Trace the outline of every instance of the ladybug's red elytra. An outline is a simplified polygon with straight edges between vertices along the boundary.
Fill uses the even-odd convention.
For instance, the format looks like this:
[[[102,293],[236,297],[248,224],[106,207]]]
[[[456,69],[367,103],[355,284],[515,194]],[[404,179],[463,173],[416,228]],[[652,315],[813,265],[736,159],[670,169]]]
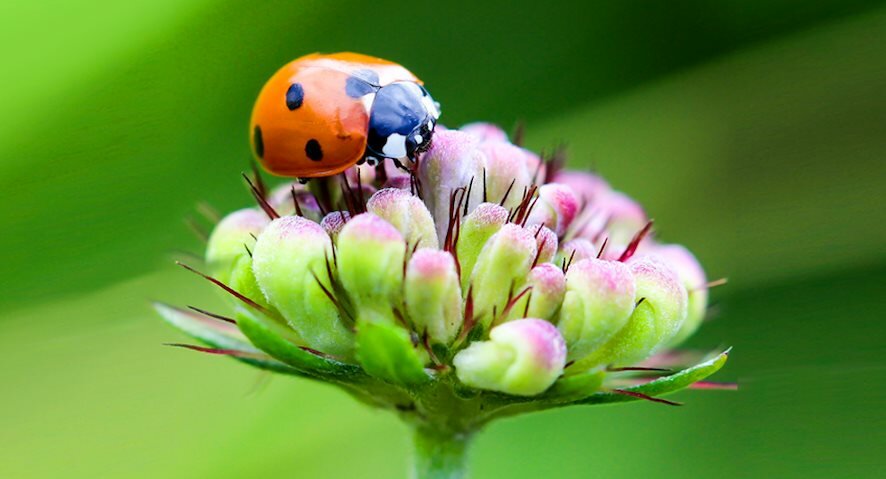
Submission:
[[[385,159],[414,161],[417,154],[428,148],[440,113],[439,106],[431,97],[419,79],[401,65],[381,59],[360,54],[346,52],[331,54],[311,54],[292,61],[276,72],[263,87],[253,109],[250,128],[253,151],[265,168],[276,175],[306,179],[335,175],[356,164],[367,162],[374,165]]]

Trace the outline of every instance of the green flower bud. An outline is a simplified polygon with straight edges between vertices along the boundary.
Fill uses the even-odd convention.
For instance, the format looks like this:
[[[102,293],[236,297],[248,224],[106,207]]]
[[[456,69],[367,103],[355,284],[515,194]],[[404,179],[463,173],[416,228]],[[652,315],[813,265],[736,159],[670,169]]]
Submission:
[[[406,244],[402,235],[394,226],[372,213],[364,213],[354,217],[346,224],[339,234],[337,243],[339,275],[343,286],[358,312],[358,318],[394,321],[393,308],[402,303],[402,284],[406,250]]]
[[[461,268],[463,290],[466,291],[478,256],[488,240],[507,222],[509,212],[497,204],[487,203],[482,203],[473,210],[462,222],[456,249]]]
[[[368,211],[383,219],[399,230],[411,247],[417,244],[419,248],[438,248],[438,240],[434,220],[422,201],[408,191],[391,188],[387,188],[378,191],[369,200],[366,206]]]
[[[517,293],[516,289],[523,283],[531,268],[537,252],[536,240],[527,229],[513,224],[506,224],[488,240],[479,255],[471,277],[475,315],[479,323],[488,328],[495,316],[503,314],[510,299]]]
[[[458,378],[462,383],[476,388],[497,391],[515,395],[529,396],[541,393],[550,387],[562,373],[566,359],[566,344],[556,328],[547,321],[527,318],[504,323],[490,330],[490,341],[475,342],[457,354],[453,361]]]
[[[566,276],[566,291],[559,315],[558,327],[568,346],[570,360],[581,359],[609,340],[625,326],[635,305],[635,281],[628,268],[624,263],[594,259],[585,259],[571,265]]]
[[[328,235],[318,224],[298,216],[275,218],[259,237],[253,253],[253,271],[258,284],[270,304],[278,310],[309,347],[342,358],[352,357],[354,344],[353,334],[343,321],[338,308],[326,291],[332,291],[331,280],[327,268],[327,260],[331,261],[332,244]]]
[[[426,332],[433,342],[448,344],[454,339],[462,323],[462,298],[455,261],[451,254],[442,251],[429,249],[418,249],[407,264],[404,286],[407,313],[416,331]]]
[[[229,286],[236,291],[246,297],[268,310],[274,309],[267,300],[260,288],[253,272],[253,258],[245,254],[238,259],[231,272],[229,279]],[[230,295],[225,296],[232,301],[235,306],[241,306],[242,302]]]
[[[225,284],[229,283],[232,270],[240,258],[248,255],[247,248],[252,248],[255,243],[255,239],[268,224],[269,220],[264,212],[254,209],[243,209],[234,212],[223,218],[217,225],[210,236],[207,246],[205,256],[209,274]]]
[[[680,328],[687,315],[687,293],[674,272],[662,262],[645,258],[640,258],[627,264],[636,282],[636,295],[638,302],[626,326],[602,347],[577,364],[577,371],[585,370],[591,367],[609,364],[622,365],[634,364],[647,358],[670,341]]]

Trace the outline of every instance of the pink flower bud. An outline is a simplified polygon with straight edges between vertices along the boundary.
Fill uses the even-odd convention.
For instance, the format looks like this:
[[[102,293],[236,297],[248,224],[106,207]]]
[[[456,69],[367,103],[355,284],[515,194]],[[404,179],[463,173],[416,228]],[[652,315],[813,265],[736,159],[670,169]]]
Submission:
[[[545,226],[535,225],[525,227],[536,237],[537,248],[539,252],[536,264],[547,263],[553,261],[558,249],[558,236],[551,230]]]
[[[346,211],[336,211],[329,213],[321,220],[320,225],[335,242],[341,230],[350,218],[350,213]]]
[[[475,137],[482,142],[489,141],[508,142],[508,136],[506,132],[496,125],[490,123],[480,122],[463,125],[459,130]]]
[[[606,250],[611,254],[620,254],[623,247],[627,245],[637,232],[641,230],[648,222],[648,218],[643,209],[636,201],[621,192],[610,191],[602,195],[590,205],[596,211],[595,222],[591,222],[586,230],[593,234],[599,234],[600,230],[605,226],[605,233],[601,236],[609,238],[610,247]],[[600,225],[603,221],[605,225]]]
[[[487,199],[492,202],[502,203],[504,198],[503,206],[507,209],[515,208],[520,202],[525,189],[533,184],[533,173],[528,169],[526,152],[521,148],[506,142],[491,142],[480,143],[480,149],[486,156],[486,181]]]
[[[650,249],[649,254],[658,257],[669,266],[675,272],[682,282],[688,293],[687,317],[679,331],[672,340],[670,344],[675,345],[682,342],[697,330],[705,316],[708,302],[707,278],[703,269],[698,261],[692,253],[681,245],[656,245]]]
[[[584,238],[577,238],[565,242],[561,245],[557,263],[560,264],[565,260],[565,262],[574,264],[582,260],[596,258],[600,249],[589,240]]]
[[[508,316],[508,320],[513,320],[525,317],[531,317],[552,320],[559,309],[564,298],[566,287],[565,275],[560,268],[550,263],[543,263],[533,268],[528,276],[523,288],[532,288],[515,305]]]
[[[529,217],[528,224],[543,224],[555,232],[559,236],[563,236],[579,212],[579,200],[569,187],[565,185],[552,183],[541,186],[538,191],[539,198]]]
[[[442,241],[445,236],[450,216],[450,202],[452,194],[459,188],[467,188],[473,183],[470,196],[464,199],[469,211],[483,200],[483,172],[486,165],[486,159],[483,153],[478,147],[479,141],[472,135],[459,131],[449,130],[435,133],[431,148],[423,155],[419,164],[418,175],[422,188],[423,199],[436,222],[438,239]]]
[[[599,176],[595,174],[585,172],[571,171],[564,170],[557,172],[553,179],[555,183],[567,185],[582,203],[591,204],[601,195],[611,190],[608,183]]]
[[[267,199],[268,204],[281,216],[291,216],[297,214],[293,198],[293,190],[295,193],[295,197],[299,204],[299,208],[304,216],[313,220],[319,220],[321,216],[320,208],[314,196],[304,185],[297,182],[291,182],[282,184],[275,188],[268,194]]]

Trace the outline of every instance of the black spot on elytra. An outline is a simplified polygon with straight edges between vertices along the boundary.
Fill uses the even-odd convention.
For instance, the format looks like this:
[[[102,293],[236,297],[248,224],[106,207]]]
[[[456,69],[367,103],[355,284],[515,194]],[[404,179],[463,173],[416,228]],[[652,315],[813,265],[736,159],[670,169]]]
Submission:
[[[302,105],[304,97],[304,89],[300,83],[292,83],[288,89],[286,95],[286,105],[290,111],[294,110],[298,108]]]
[[[256,125],[253,131],[253,143],[256,155],[260,158],[263,158],[264,149],[262,133],[260,126]]]
[[[306,154],[308,158],[314,161],[321,161],[323,157],[323,153],[319,142],[315,139],[311,139],[306,143],[305,150]]]
[[[375,71],[368,69],[362,69],[354,72],[346,81],[346,86],[345,90],[347,95],[352,98],[359,98],[378,89],[379,76]]]

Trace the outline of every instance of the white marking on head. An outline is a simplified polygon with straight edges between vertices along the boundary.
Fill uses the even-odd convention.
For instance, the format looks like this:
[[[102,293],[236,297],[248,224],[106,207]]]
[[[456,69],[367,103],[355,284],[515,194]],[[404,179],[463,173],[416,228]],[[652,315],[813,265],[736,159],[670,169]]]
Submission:
[[[416,135],[415,135],[414,139],[416,143],[417,144],[421,144],[423,140],[422,136],[418,134]]]
[[[422,98],[423,94],[422,89],[416,83],[412,82],[404,82],[405,87],[410,90],[415,95]]]
[[[440,114],[437,104],[433,100],[430,96],[423,96],[422,99],[422,103],[427,112],[435,119],[439,118]]]
[[[376,93],[372,92],[360,97],[360,100],[364,107],[368,115],[371,111],[371,108],[375,98],[375,94]]]
[[[406,149],[405,136],[395,133],[388,136],[385,144],[382,149],[383,154],[387,157],[392,158],[400,158],[405,157],[407,153]]]

